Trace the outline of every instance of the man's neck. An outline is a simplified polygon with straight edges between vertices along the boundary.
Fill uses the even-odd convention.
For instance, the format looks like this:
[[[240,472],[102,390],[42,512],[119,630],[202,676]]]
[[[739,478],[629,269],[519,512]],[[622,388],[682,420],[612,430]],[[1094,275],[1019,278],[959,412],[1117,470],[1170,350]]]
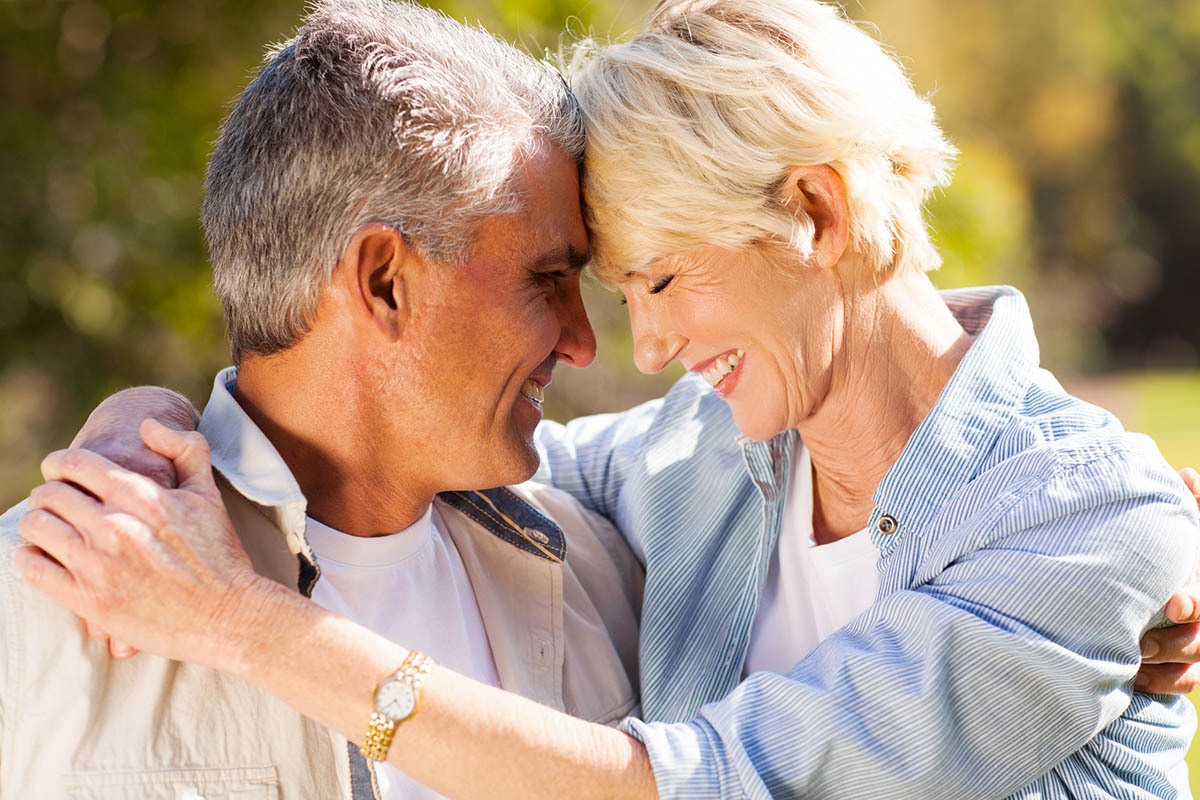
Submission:
[[[239,404],[272,443],[292,473],[306,499],[309,516],[337,530],[356,536],[388,535],[408,527],[422,517],[436,491],[420,483],[416,476],[403,474],[395,454],[404,452],[403,443],[388,441],[386,433],[368,423],[379,418],[372,406],[372,393],[362,390],[361,381],[337,371],[337,359],[315,358],[302,343],[282,353],[246,358],[241,366],[234,395]]]

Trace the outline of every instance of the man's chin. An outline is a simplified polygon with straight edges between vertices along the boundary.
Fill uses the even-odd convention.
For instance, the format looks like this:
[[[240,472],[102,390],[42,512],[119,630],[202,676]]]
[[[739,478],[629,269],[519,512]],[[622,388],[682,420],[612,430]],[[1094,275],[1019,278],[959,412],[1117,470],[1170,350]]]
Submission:
[[[536,449],[531,440],[521,445],[515,444],[507,450],[502,460],[494,462],[486,477],[480,476],[481,484],[469,488],[476,489],[486,489],[523,483],[534,476],[540,465],[540,459]]]

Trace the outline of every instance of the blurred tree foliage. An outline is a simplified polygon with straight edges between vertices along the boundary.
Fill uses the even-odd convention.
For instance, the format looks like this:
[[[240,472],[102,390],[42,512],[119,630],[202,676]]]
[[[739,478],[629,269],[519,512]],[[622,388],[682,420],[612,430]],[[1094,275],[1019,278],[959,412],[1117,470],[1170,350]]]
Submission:
[[[141,383],[169,384],[203,404],[213,372],[227,362],[218,304],[213,300],[197,216],[205,161],[222,114],[261,57],[265,44],[286,37],[302,15],[301,2],[213,0],[0,0],[0,355],[0,502],[8,506],[34,482],[38,455],[65,443],[97,400],[119,387]],[[944,286],[1009,281],[1026,289],[1040,323],[1047,364],[1064,371],[1150,364],[1195,365],[1200,344],[1200,277],[1193,255],[1200,242],[1200,0],[1142,0],[866,0],[848,10],[901,54],[922,91],[933,91],[942,120],[962,151],[955,184],[931,209],[946,263],[938,278]],[[650,0],[595,0],[581,7],[565,0],[453,0],[438,4],[455,17],[475,20],[535,53],[558,46],[563,28],[618,36],[635,26]],[[662,390],[676,373],[651,381],[635,377],[623,310],[594,286],[588,292],[601,342],[601,358],[587,375],[558,374],[549,411],[558,417],[628,405]]]

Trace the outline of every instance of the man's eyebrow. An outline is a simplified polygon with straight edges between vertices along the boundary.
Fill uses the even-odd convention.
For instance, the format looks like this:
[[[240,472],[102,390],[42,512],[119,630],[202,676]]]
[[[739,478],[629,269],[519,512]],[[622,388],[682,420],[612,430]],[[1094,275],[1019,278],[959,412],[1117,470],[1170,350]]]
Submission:
[[[536,268],[557,265],[566,265],[571,271],[582,271],[591,259],[591,250],[580,251],[570,245],[563,245],[545,252],[540,255],[529,264],[529,268]]]

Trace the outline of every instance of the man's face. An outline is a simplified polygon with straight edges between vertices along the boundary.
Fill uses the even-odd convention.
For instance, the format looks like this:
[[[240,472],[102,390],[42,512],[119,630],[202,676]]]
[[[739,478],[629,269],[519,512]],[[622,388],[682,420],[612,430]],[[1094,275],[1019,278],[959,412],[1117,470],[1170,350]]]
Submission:
[[[398,421],[409,433],[424,436],[420,450],[430,456],[429,469],[437,473],[439,490],[487,488],[526,480],[537,469],[538,459],[531,437],[542,416],[540,396],[558,359],[582,368],[594,359],[596,344],[580,294],[580,274],[587,257],[588,237],[581,216],[575,163],[560,151],[546,146],[527,158],[517,179],[524,199],[520,213],[489,218],[481,222],[471,259],[462,265],[432,264],[412,286],[411,313],[403,332],[412,356],[397,388],[422,400],[406,419]]]

